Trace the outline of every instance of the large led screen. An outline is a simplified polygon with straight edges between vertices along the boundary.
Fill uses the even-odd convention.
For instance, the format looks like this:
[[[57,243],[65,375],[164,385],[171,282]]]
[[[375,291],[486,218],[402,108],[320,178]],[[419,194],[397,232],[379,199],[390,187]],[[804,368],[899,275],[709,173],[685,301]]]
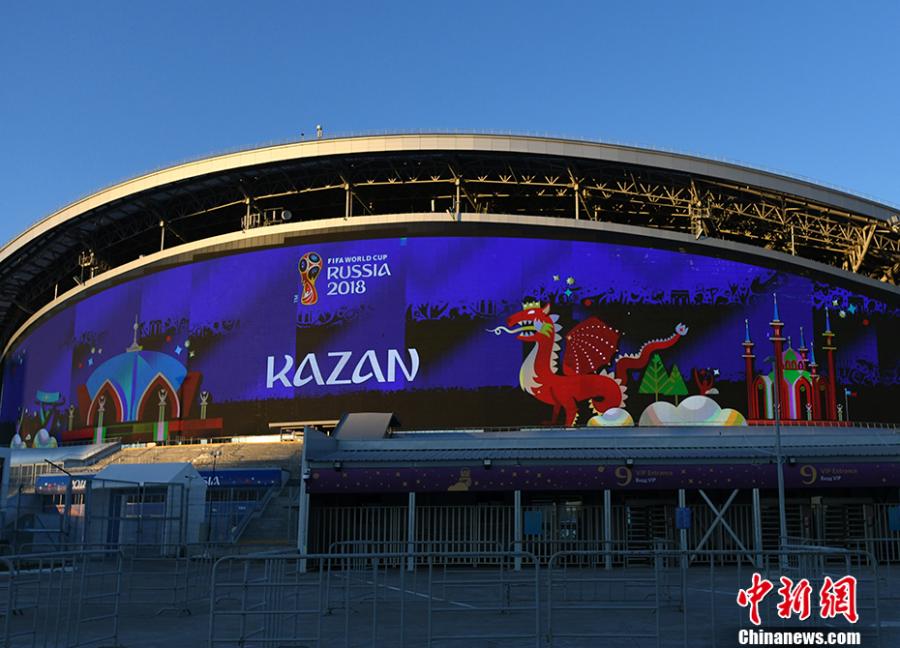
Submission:
[[[897,422],[900,382],[897,335],[900,309],[891,292],[864,294],[816,278],[736,261],[670,250],[585,241],[503,237],[412,237],[315,243],[232,254],[159,271],[115,285],[56,312],[20,338],[4,359],[2,412],[8,443],[38,447],[75,440],[158,440],[197,436],[227,436],[268,432],[270,423],[331,420],[351,411],[394,412],[406,429],[528,425],[747,425],[771,419],[779,402],[781,418],[789,423],[875,421]]]

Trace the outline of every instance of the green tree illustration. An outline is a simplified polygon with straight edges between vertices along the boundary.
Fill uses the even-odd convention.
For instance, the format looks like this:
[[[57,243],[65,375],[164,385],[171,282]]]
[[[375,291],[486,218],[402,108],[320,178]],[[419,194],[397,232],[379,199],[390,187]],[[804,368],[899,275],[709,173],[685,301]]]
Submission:
[[[688,394],[688,390],[679,369],[677,365],[673,365],[672,371],[665,382],[660,391],[663,395],[674,396],[675,400],[675,404],[677,407],[680,396],[684,396]]]
[[[663,392],[663,388],[669,378],[659,354],[654,354],[651,358],[644,372],[639,388],[639,393],[646,394],[653,394],[658,402],[659,393]]]

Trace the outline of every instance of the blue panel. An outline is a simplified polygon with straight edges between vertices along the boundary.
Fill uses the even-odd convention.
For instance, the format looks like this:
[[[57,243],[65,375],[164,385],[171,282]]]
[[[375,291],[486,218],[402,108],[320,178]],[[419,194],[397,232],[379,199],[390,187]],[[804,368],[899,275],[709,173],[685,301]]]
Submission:
[[[543,516],[541,511],[525,511],[523,517],[523,531],[525,535],[542,535]]]
[[[202,470],[198,471],[209,487],[257,487],[261,488],[282,485],[282,469],[273,469],[232,469]],[[35,485],[36,492],[47,494],[65,492],[69,479],[67,475],[44,475],[36,478]],[[72,490],[80,492],[84,490],[86,482],[93,478],[90,474],[75,480]]]
[[[215,471],[209,470],[202,470],[198,471],[209,487],[264,487],[277,486],[282,483],[282,471],[278,469],[220,469]]]
[[[690,529],[692,525],[692,511],[690,507],[677,507],[675,513],[676,529]]]
[[[900,532],[900,506],[893,506],[889,511],[889,527],[890,531],[895,532]]]

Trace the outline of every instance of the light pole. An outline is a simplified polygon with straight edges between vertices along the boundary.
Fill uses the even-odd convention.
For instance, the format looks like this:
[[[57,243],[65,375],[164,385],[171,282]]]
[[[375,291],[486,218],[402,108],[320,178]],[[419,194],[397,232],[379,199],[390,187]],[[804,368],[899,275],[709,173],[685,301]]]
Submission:
[[[63,518],[61,528],[61,536],[68,540],[70,522],[72,498],[73,494],[73,475],[63,467],[47,459],[43,459],[47,464],[65,474],[68,478],[66,489]]]
[[[206,495],[207,505],[207,544],[210,540],[212,531],[213,519],[213,510],[211,493],[208,491]],[[208,485],[210,487],[215,486],[217,479],[217,458],[222,455],[222,450],[216,449],[211,453],[214,461],[213,464],[213,474]],[[229,519],[229,523],[233,523],[233,520]],[[230,537],[231,542],[235,540]]]
[[[217,462],[218,457],[222,455],[222,451],[217,449],[212,452],[211,454],[214,460],[213,467],[213,479],[214,481],[217,474],[216,470]]]

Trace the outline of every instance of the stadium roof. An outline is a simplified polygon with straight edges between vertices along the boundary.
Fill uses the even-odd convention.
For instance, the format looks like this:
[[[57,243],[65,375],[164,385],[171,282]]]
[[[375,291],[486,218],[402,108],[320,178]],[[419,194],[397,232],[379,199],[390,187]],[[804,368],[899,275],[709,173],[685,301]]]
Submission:
[[[94,462],[103,457],[118,451],[121,447],[120,442],[64,446],[53,448],[14,448],[11,453],[10,462],[12,466],[35,465],[46,465],[48,460],[56,464],[62,464],[69,468],[86,465]]]
[[[190,260],[193,256],[243,247],[284,244],[297,236],[345,229],[398,226],[414,228],[416,223],[443,224],[454,221],[500,222],[509,227],[571,227],[620,235],[664,237],[682,244],[729,246],[828,271],[873,287],[873,279],[895,294],[900,270],[900,225],[897,208],[802,180],[692,156],[594,142],[507,135],[418,134],[368,136],[305,141],[221,155],[156,171],[99,191],[56,212],[24,231],[0,250],[0,344],[5,346],[17,329],[47,312],[47,306],[83,294],[123,274]]]
[[[125,486],[137,484],[177,484],[192,487],[199,484],[188,483],[194,479],[205,484],[197,471],[190,462],[178,462],[176,463],[127,464],[111,464],[105,467],[94,476],[95,486],[107,487],[121,484]]]
[[[701,428],[688,426],[673,428],[595,428],[526,430],[514,432],[489,432],[405,433],[382,439],[323,439],[311,437],[307,450],[307,461],[312,465],[330,465],[334,462],[350,465],[450,464],[475,461],[569,463],[583,461],[649,461],[703,463],[731,460],[739,462],[768,463],[776,459],[772,428]],[[856,428],[849,435],[847,427],[812,426],[808,428],[790,428],[782,432],[783,453],[798,460],[874,461],[879,460],[900,461],[900,429]]]

